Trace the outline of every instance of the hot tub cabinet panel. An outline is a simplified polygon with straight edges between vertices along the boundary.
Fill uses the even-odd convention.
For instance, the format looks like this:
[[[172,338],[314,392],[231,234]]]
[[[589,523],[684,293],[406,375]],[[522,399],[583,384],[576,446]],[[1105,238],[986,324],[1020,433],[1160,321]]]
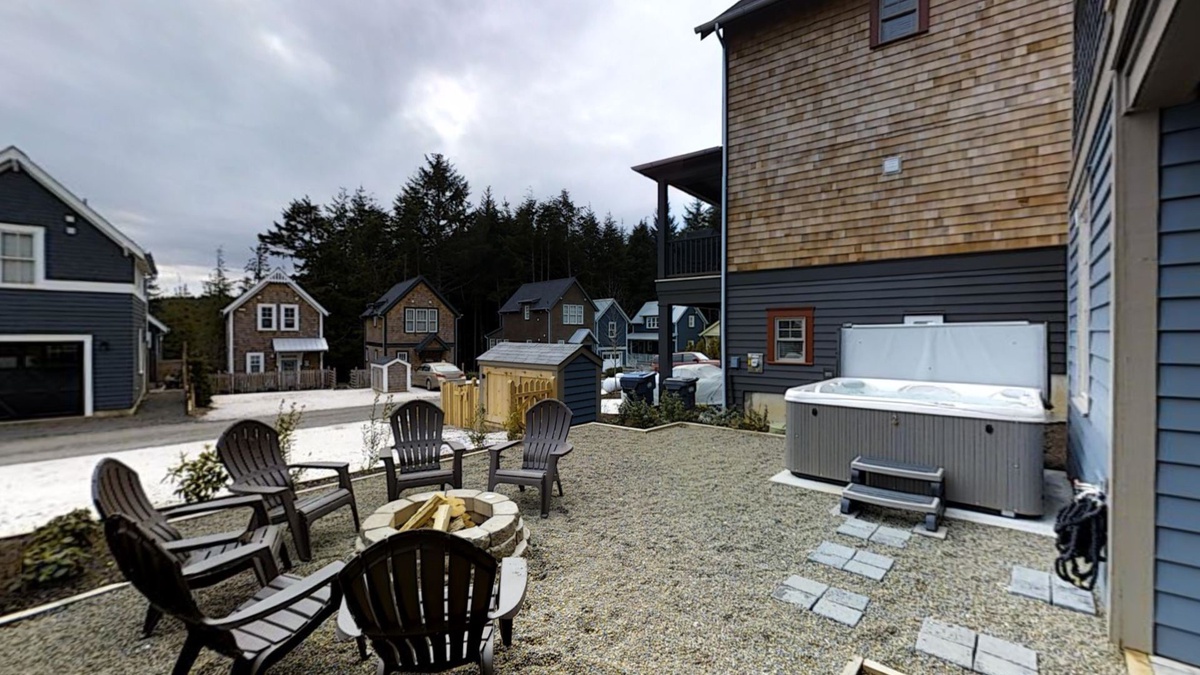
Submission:
[[[1037,421],[1019,421],[934,412],[924,413],[912,409],[920,406],[899,402],[894,410],[884,409],[888,401],[864,402],[860,396],[846,402],[857,407],[840,406],[834,401],[797,401],[789,394],[787,417],[786,469],[797,475],[849,482],[849,463],[859,455],[943,467],[945,471],[945,497],[948,502],[1026,516],[1042,516],[1044,423]],[[878,477],[870,484],[913,492],[926,492],[916,482]]]

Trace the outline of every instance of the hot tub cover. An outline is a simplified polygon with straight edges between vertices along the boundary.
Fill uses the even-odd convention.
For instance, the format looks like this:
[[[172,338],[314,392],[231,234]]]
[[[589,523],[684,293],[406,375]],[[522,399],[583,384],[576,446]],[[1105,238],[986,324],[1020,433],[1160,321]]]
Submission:
[[[1041,401],[1040,390],[1036,388],[957,383],[843,377],[791,388],[786,392],[785,400],[789,402],[926,414],[1033,423],[1047,422],[1047,413]]]

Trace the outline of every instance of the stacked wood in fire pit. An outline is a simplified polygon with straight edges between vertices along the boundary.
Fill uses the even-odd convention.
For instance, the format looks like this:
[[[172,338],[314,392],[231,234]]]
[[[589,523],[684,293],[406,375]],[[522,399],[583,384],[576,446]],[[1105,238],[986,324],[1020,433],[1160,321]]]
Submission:
[[[454,497],[448,497],[442,492],[435,492],[398,530],[403,531],[418,529],[432,529],[448,532],[453,532],[472,527],[477,524],[471,518],[466,509],[464,500]]]

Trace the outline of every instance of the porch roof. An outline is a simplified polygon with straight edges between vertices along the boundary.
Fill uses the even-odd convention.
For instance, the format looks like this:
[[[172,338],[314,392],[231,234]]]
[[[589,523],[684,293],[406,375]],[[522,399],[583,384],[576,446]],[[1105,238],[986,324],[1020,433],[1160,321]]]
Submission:
[[[326,338],[274,338],[272,342],[274,351],[277,352],[324,352],[329,350]]]
[[[722,193],[722,167],[723,149],[721,145],[707,149],[654,161],[632,167],[633,170],[657,182],[661,181],[711,205],[720,206]]]

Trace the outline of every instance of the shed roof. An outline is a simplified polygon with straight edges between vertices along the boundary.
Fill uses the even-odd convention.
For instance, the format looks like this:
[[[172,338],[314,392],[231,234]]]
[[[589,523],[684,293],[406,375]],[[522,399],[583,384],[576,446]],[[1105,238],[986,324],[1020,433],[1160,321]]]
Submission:
[[[500,309],[499,313],[513,313],[522,311],[524,305],[529,304],[532,310],[550,310],[573,284],[578,284],[575,277],[564,278],[523,284],[508,300]],[[585,289],[584,295],[588,296]]]
[[[590,338],[595,342],[595,337],[591,329],[585,328],[581,328],[576,330],[573,335],[566,341],[571,344],[583,344],[586,339]]]
[[[600,361],[589,346],[580,344],[553,344],[506,342],[498,344],[477,358],[478,363],[498,363],[551,366],[558,367],[581,353],[599,365]]]

